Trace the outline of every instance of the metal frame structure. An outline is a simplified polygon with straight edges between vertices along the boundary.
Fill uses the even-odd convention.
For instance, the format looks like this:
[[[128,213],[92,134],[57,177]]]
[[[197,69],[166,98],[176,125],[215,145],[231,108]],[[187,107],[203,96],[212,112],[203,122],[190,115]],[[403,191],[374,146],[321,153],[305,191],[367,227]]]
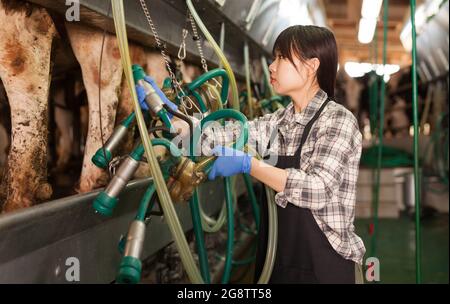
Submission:
[[[109,283],[114,282],[121,256],[118,250],[118,243],[122,235],[126,233],[130,222],[133,218],[139,202],[151,179],[147,178],[130,182],[119,198],[119,202],[114,215],[109,219],[94,213],[92,202],[101,189],[85,194],[76,195],[48,202],[12,213],[0,216],[0,283],[73,283],[66,280],[66,272],[71,264],[66,265],[67,258],[74,257],[80,261],[80,283]],[[143,258],[149,257],[172,242],[172,237],[163,216],[159,217],[154,216],[147,227],[145,247],[142,254]],[[208,215],[216,214],[221,208],[224,195],[222,180],[217,180],[203,184],[199,188],[199,197],[205,211]],[[185,232],[192,230],[192,222],[188,204],[177,204],[176,208],[178,216]],[[245,193],[242,181],[238,181],[236,189],[238,195]]]
[[[271,51],[267,48],[262,47],[261,43],[247,31],[233,18],[227,15],[225,9],[229,10],[231,4],[234,8],[231,12],[246,10],[247,4],[237,1],[226,1],[223,9],[212,0],[195,2],[203,21],[217,41],[219,40],[221,23],[225,24],[226,31],[225,44],[225,54],[231,65],[234,72],[239,79],[245,79],[242,51],[245,41],[248,41],[255,59],[262,55],[269,56]],[[184,0],[174,0],[170,1],[158,0],[146,1],[160,36],[165,43],[170,54],[176,56],[182,39],[182,31],[186,17],[186,5]],[[155,42],[138,1],[127,1],[125,9],[128,35],[129,39],[144,46],[155,47]],[[80,22],[114,33],[114,26],[111,13],[107,18],[109,1],[101,0],[80,0]],[[66,0],[30,0],[28,1],[44,7],[53,12],[64,16],[66,11],[70,7],[65,4]],[[186,60],[193,62],[200,62],[196,45],[192,39],[186,39],[186,45],[187,55]],[[211,66],[219,66],[219,61],[208,43],[202,39],[205,58]]]

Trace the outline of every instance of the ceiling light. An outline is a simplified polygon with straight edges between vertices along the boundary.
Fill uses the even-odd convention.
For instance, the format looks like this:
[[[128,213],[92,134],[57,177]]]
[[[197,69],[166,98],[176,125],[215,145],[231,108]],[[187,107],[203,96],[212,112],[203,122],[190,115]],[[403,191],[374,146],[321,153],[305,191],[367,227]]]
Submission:
[[[382,2],[382,0],[363,0],[361,12],[361,16],[364,18],[371,19],[377,19],[379,14]]]
[[[355,62],[346,62],[344,66],[344,69],[349,76],[353,78],[360,77],[362,77],[365,73],[363,69],[360,64],[361,63]]]
[[[371,42],[373,38],[376,26],[377,20],[375,19],[371,19],[361,18],[359,23],[358,40],[361,44],[366,44]]]

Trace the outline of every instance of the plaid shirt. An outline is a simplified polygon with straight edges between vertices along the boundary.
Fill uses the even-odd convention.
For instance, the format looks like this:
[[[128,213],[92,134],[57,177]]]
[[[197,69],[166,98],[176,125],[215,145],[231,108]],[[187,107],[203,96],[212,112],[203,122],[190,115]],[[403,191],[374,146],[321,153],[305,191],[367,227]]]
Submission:
[[[354,226],[356,185],[361,151],[361,135],[355,117],[341,105],[330,101],[312,127],[301,152],[301,160],[298,167],[285,169],[288,174],[284,191],[276,194],[275,199],[277,204],[284,208],[289,202],[299,207],[310,209],[319,227],[323,231],[332,247],[342,256],[357,263],[362,264],[365,248],[361,238],[356,235]],[[276,161],[276,155],[293,155],[299,146],[304,128],[327,98],[327,94],[320,89],[301,113],[295,113],[292,102],[287,107],[249,122],[249,137],[248,144],[256,148],[261,155],[271,155],[267,162],[273,165]],[[206,128],[203,132],[201,146],[203,153],[207,155],[216,144],[224,145],[233,141],[240,132],[240,124],[228,124],[223,128]],[[266,149],[270,140],[270,149]]]

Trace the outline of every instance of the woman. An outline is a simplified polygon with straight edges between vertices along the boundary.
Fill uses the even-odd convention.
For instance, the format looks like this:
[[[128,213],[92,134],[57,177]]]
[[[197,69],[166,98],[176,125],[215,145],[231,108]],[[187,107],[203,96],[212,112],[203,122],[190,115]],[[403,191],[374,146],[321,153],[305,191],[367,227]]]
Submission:
[[[365,251],[364,243],[354,232],[355,199],[356,185],[361,148],[361,136],[356,119],[350,112],[333,100],[338,58],[335,36],[325,28],[314,26],[292,26],[283,31],[278,37],[274,45],[274,60],[269,68],[273,89],[277,94],[291,96],[292,102],[286,108],[249,122],[249,139],[261,152],[261,147],[267,147],[266,155],[272,164],[257,159],[246,153],[222,147],[236,135],[233,129],[213,136],[221,145],[212,150],[218,157],[209,174],[209,179],[214,179],[218,176],[230,176],[241,173],[247,173],[275,190],[278,216],[278,240],[275,264],[269,283],[355,283],[355,265],[361,265]],[[267,206],[261,206],[261,228],[257,256],[255,278],[261,274],[267,246]]]

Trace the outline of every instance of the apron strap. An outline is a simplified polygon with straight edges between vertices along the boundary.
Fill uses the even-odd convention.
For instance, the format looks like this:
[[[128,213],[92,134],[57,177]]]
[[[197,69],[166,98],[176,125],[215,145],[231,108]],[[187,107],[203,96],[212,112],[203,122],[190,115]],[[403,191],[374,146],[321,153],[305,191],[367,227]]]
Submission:
[[[325,107],[331,99],[331,98],[327,97],[327,98],[323,103],[319,109],[307,124],[303,132],[300,144],[295,153],[294,154],[295,157],[298,158],[300,157],[303,144],[305,143],[313,124],[318,118],[323,111]],[[265,151],[269,151],[271,143],[275,138],[279,131],[278,129],[277,132],[272,132],[268,144]],[[262,157],[264,158],[262,159],[267,159],[271,156],[270,155],[266,155]]]
[[[331,99],[328,96],[327,98],[323,103],[319,109],[307,124],[302,134],[300,144],[295,153],[295,157],[299,159],[299,158],[301,154],[302,148],[308,136],[313,125],[323,111],[326,106]]]

